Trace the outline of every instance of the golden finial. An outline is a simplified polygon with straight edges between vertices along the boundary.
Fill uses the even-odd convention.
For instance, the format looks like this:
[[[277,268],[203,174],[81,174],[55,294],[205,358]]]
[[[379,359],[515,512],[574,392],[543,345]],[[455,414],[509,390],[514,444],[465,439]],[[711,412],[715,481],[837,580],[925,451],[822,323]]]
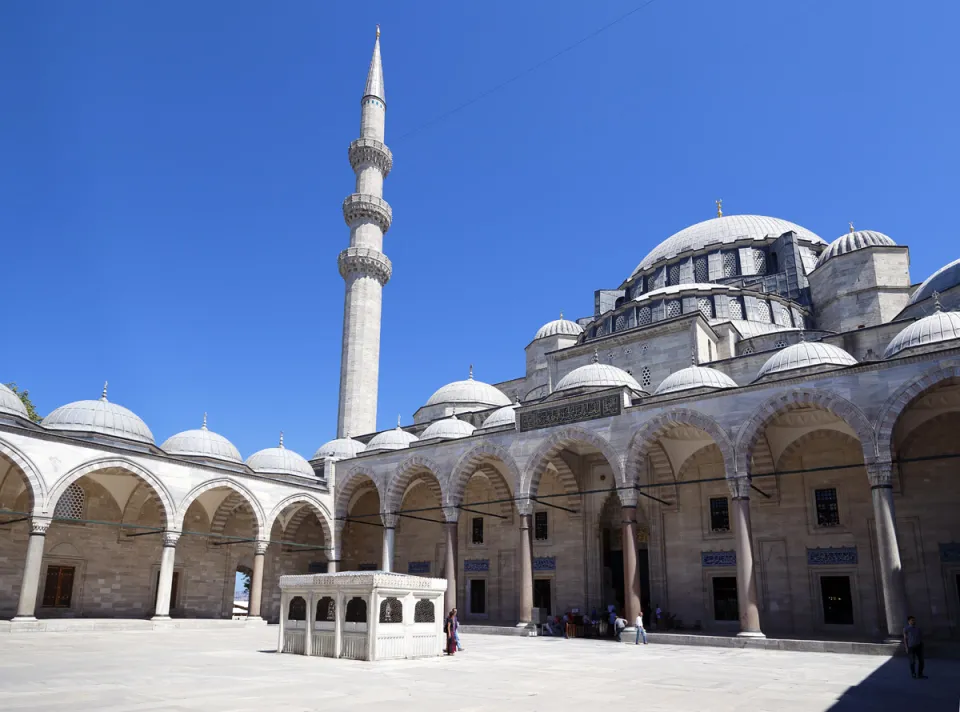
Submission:
[[[284,435],[283,431],[280,431],[279,442],[279,448],[282,449],[284,448]]]
[[[853,225],[852,221],[848,223],[849,225],[849,232],[851,233],[855,232],[854,223]]]
[[[203,415],[202,430],[207,430],[207,414],[206,411]]]
[[[379,41],[381,31],[380,30],[380,26],[378,23],[376,26],[376,37]]]
[[[717,217],[723,217],[722,206],[722,199],[719,199],[715,201],[717,208]]]
[[[470,364],[469,369],[469,380],[473,380],[474,376],[473,375],[473,366],[474,365]]]
[[[108,382],[106,381],[105,380],[102,392],[101,399],[103,401],[107,401],[107,396]]]

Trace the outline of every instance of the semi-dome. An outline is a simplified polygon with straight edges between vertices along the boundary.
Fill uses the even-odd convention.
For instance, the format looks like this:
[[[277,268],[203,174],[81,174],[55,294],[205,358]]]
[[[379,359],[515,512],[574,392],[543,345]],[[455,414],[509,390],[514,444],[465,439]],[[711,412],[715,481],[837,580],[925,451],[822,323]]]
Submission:
[[[278,447],[264,449],[252,454],[245,463],[255,472],[262,474],[287,475],[315,478],[316,474],[307,460],[297,453],[284,447],[282,433]]]
[[[877,231],[865,230],[852,230],[830,243],[826,250],[821,253],[817,261],[817,268],[833,257],[875,246],[896,246],[895,240],[886,235]]]
[[[366,447],[363,443],[348,437],[333,439],[322,445],[314,454],[312,459],[328,458],[341,459],[349,459],[354,457],[363,451]]]
[[[154,438],[149,428],[138,416],[128,409],[107,400],[107,388],[105,384],[101,398],[97,400],[84,400],[71,403],[57,408],[40,423],[46,428],[57,431],[94,433],[107,435],[144,443],[154,444]]]
[[[418,441],[418,437],[405,431],[401,427],[398,419],[397,428],[381,432],[374,436],[367,444],[365,450],[367,452],[378,450],[397,450],[407,448],[412,443]]]
[[[817,367],[846,367],[858,364],[855,358],[843,349],[826,343],[802,341],[782,349],[768,359],[758,372],[758,379],[775,374],[801,369]]]
[[[933,296],[933,292],[942,292],[960,285],[960,258],[939,269],[924,281],[910,297],[908,304],[914,304]]]
[[[726,374],[716,369],[696,365],[692,365],[668,376],[656,389],[655,395],[661,395],[696,389],[716,389],[737,388],[737,383]]]
[[[17,394],[4,384],[0,384],[0,412],[18,416],[28,420],[28,413],[26,408]]]
[[[204,414],[202,428],[189,430],[171,436],[160,446],[162,450],[171,455],[195,457],[204,457],[242,464],[243,459],[235,446],[225,437],[208,429],[206,414]]]
[[[454,414],[454,416],[433,422],[421,433],[420,440],[427,440],[436,438],[449,439],[455,439],[469,436],[474,432],[476,428],[468,422],[458,419]]]
[[[614,366],[598,363],[598,357],[595,353],[593,362],[575,369],[563,377],[555,387],[555,391],[562,391],[583,388],[610,388],[626,386],[637,391],[643,390],[637,381],[627,372]]]
[[[468,379],[450,383],[440,388],[429,398],[424,406],[429,406],[445,404],[460,404],[472,406],[501,406],[510,404],[509,398],[501,391],[489,384],[473,379],[473,370],[471,365]]]
[[[517,402],[508,406],[504,406],[498,409],[486,418],[481,427],[485,429],[507,426],[508,425],[515,425],[516,421],[516,409],[521,405]]]
[[[535,340],[557,335],[576,337],[583,333],[583,328],[575,322],[564,318],[561,311],[559,319],[544,324],[536,333]]]
[[[644,271],[661,261],[670,259],[686,252],[701,250],[710,246],[750,240],[761,241],[778,237],[787,232],[795,232],[799,241],[819,245],[825,244],[824,240],[809,230],[791,222],[777,218],[754,215],[730,215],[710,219],[685,228],[671,236],[656,247],[644,258],[634,271],[631,277],[638,272]]]
[[[943,312],[939,308],[939,302],[937,299],[937,309],[934,313],[912,323],[899,332],[885,350],[884,358],[891,358],[909,349],[960,339],[960,313],[952,311]]]

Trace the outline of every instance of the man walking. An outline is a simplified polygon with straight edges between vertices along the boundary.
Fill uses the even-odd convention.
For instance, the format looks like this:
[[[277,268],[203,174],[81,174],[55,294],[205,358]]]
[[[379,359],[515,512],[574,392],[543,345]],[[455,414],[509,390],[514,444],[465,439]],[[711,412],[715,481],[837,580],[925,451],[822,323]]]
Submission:
[[[924,672],[924,652],[921,631],[916,625],[916,620],[914,616],[909,616],[907,620],[907,625],[903,631],[903,638],[905,647],[909,657],[909,664],[912,678],[926,679]]]
[[[648,643],[646,634],[643,623],[643,616],[642,611],[637,615],[635,622],[636,632],[636,639],[635,644],[638,645],[642,636],[644,646]]]

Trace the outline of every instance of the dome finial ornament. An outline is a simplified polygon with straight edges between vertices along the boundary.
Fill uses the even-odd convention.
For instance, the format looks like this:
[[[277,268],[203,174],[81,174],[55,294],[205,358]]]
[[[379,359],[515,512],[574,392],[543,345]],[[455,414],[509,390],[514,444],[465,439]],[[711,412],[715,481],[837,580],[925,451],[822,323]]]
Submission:
[[[938,312],[942,311],[942,306],[940,300],[940,296],[939,291],[935,291],[931,294],[934,304],[934,311]]]
[[[376,26],[376,38],[379,40],[381,32],[379,23]]]
[[[204,430],[208,430],[207,423],[207,413],[205,412],[204,411],[203,418],[201,429]]]
[[[100,401],[107,401],[107,397],[108,381],[105,381],[104,384]]]
[[[564,316],[563,317],[563,312],[561,309],[559,316],[560,320],[563,320]]]
[[[691,365],[695,366],[699,365],[697,363],[697,357],[696,350],[692,348],[691,353]]]
[[[718,199],[714,202],[716,203],[717,211],[717,217],[723,217],[722,206],[722,199]]]
[[[850,222],[848,222],[849,227],[849,231],[851,234],[855,232],[854,224],[851,220]]]
[[[283,431],[280,431],[279,439],[279,443],[278,447],[282,449],[284,448],[284,435]]]
[[[596,348],[595,347],[593,359],[593,363],[599,363],[599,358],[598,349]]]
[[[401,416],[402,415],[398,414],[397,421],[397,429],[401,429]]]
[[[473,372],[473,364],[470,364],[469,369],[469,377],[468,375],[469,380],[473,380],[474,379]]]
[[[801,343],[805,342],[806,340],[805,335],[805,331],[802,327],[799,331],[799,339]]]

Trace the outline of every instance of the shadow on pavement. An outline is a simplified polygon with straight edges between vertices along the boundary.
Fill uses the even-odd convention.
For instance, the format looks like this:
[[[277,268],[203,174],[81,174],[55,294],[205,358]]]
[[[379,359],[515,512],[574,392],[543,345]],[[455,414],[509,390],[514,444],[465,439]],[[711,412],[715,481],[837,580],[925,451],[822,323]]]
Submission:
[[[960,669],[956,662],[939,658],[927,659],[925,672],[929,679],[913,679],[910,675],[908,660],[901,655],[888,660],[859,684],[848,689],[836,703],[829,708],[829,712],[911,712],[915,710],[919,712],[957,712],[960,707]]]

